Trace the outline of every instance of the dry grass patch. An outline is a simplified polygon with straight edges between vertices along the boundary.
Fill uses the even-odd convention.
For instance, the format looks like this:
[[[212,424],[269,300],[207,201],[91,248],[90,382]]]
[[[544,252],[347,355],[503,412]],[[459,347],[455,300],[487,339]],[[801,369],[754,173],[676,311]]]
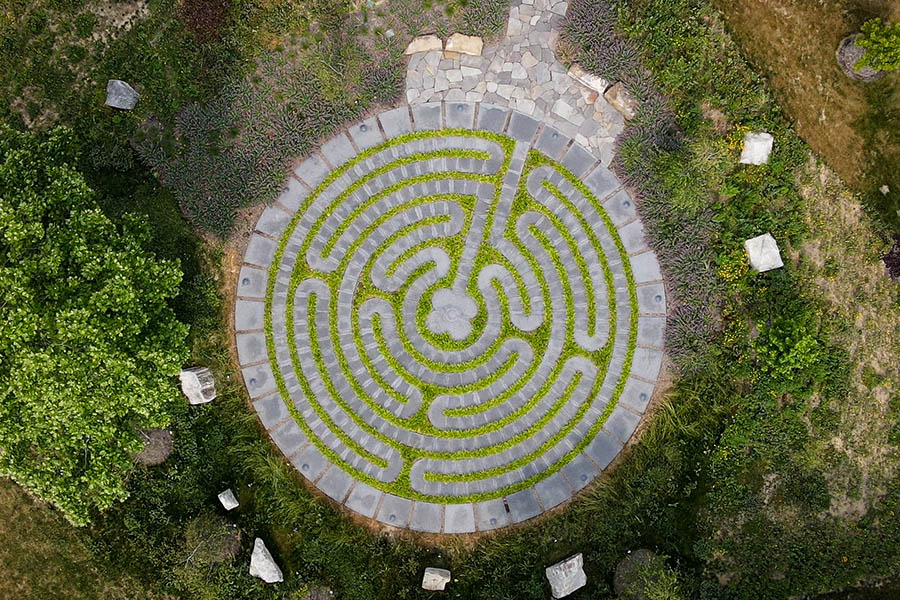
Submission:
[[[826,312],[851,325],[835,331],[833,343],[849,351],[851,368],[849,395],[829,407],[838,414],[837,431],[814,450],[825,467],[832,499],[830,511],[834,516],[862,517],[872,502],[882,495],[900,463],[898,449],[892,442],[897,415],[892,410],[890,399],[900,396],[900,311],[898,307],[899,286],[888,278],[880,257],[888,245],[878,234],[870,218],[864,213],[858,200],[828,167],[811,160],[797,176],[798,188],[806,201],[805,218],[811,233],[794,257],[800,257],[799,272],[807,281],[806,290],[812,301],[825,302]]]

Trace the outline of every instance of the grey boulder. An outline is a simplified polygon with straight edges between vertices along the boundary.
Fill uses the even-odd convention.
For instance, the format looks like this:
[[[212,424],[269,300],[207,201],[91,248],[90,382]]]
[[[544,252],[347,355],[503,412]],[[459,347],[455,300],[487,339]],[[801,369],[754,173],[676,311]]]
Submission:
[[[132,110],[136,105],[140,97],[139,95],[129,84],[121,80],[113,79],[108,81],[107,88],[107,92],[105,104],[111,107],[124,110]]]

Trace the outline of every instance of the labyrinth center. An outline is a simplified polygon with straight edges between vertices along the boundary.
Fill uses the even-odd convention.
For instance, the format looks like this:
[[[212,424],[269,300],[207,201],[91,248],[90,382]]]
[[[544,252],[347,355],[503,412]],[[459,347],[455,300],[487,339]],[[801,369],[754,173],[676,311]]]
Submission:
[[[474,103],[432,103],[386,111],[333,138],[297,168],[277,203],[265,209],[249,242],[239,276],[235,314],[236,341],[245,383],[264,426],[291,463],[323,492],[355,512],[390,525],[437,533],[466,533],[489,530],[526,520],[566,501],[607,467],[635,431],[649,402],[661,364],[665,317],[665,293],[655,255],[649,250],[632,200],[612,173],[588,151],[549,126],[509,109]]]

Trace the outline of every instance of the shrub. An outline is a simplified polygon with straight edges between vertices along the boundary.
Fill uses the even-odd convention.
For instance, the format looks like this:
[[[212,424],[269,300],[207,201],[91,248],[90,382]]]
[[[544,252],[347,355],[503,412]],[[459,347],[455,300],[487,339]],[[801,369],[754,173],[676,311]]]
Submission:
[[[900,22],[892,25],[883,23],[880,18],[874,18],[864,23],[861,29],[862,35],[856,40],[856,44],[867,50],[855,65],[857,69],[868,66],[876,70],[890,71],[900,68]]]
[[[91,508],[104,509],[127,496],[124,481],[132,467],[134,454],[141,449],[139,430],[167,425],[166,407],[179,396],[171,376],[177,374],[187,356],[186,327],[177,321],[167,302],[176,295],[181,276],[178,263],[158,260],[144,248],[150,236],[145,222],[126,217],[120,230],[103,214],[81,174],[70,166],[78,159],[70,132],[59,128],[46,137],[30,136],[0,127],[0,307],[0,377],[5,382],[0,397],[0,471],[55,506],[74,524],[86,524]]]

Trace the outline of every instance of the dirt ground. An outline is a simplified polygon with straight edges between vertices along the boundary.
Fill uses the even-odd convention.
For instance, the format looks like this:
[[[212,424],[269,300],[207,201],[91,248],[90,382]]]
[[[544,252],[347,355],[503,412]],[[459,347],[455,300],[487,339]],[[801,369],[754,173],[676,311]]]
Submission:
[[[840,70],[834,53],[843,37],[858,31],[862,23],[875,16],[891,22],[900,21],[900,0],[712,0],[723,13],[729,29],[754,67],[768,78],[777,100],[794,123],[799,134],[844,180],[874,202],[892,206],[892,212],[900,206],[900,71],[893,71],[877,83],[854,82]],[[887,184],[891,191],[885,198],[878,189]],[[895,224],[900,222],[900,215],[896,215]]]

